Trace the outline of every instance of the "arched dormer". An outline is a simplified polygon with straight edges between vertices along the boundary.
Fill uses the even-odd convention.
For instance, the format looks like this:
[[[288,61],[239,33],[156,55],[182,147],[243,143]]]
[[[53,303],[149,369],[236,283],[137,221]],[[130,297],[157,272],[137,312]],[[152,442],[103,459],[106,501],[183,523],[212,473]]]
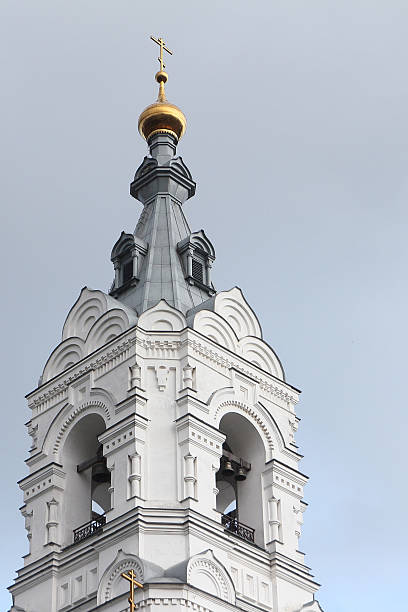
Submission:
[[[200,231],[193,233],[178,243],[177,249],[182,261],[185,277],[189,284],[204,288],[212,296],[215,292],[211,280],[211,270],[212,264],[215,259],[215,251],[213,246],[202,229]]]
[[[143,259],[147,252],[147,245],[140,238],[136,237],[132,234],[122,232],[120,237],[113,247],[111,255],[111,261],[113,262],[115,273],[114,281],[109,295],[116,296],[128,288],[136,285],[139,278],[139,274]]]

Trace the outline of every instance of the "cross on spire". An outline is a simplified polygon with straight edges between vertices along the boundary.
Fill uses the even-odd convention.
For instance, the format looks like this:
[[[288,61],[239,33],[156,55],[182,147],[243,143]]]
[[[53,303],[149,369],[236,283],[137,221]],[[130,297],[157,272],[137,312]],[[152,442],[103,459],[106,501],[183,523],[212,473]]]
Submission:
[[[161,37],[157,39],[151,35],[150,39],[160,46],[160,55],[158,59],[158,60],[160,64],[160,71],[164,71],[165,67],[165,66],[163,58],[163,49],[171,55],[174,54],[165,46],[166,44],[162,38]]]

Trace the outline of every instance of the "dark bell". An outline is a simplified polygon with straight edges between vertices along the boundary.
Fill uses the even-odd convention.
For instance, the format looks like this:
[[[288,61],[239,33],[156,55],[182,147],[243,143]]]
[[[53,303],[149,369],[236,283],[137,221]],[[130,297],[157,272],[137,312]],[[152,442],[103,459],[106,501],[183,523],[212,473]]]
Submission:
[[[96,462],[92,467],[92,480],[97,483],[104,483],[109,482],[110,478],[109,470],[108,472],[104,459]]]
[[[234,474],[234,470],[232,466],[231,461],[227,460],[226,460],[223,467],[222,472],[224,476],[231,476]]]
[[[247,478],[246,471],[242,466],[240,467],[239,467],[235,475],[235,480],[238,481],[243,481]]]

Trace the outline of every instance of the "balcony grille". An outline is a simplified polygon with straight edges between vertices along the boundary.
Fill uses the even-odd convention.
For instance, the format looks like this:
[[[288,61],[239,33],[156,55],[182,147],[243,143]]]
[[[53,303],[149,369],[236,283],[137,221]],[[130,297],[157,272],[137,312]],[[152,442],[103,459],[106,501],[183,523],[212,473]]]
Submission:
[[[103,526],[106,522],[106,516],[101,516],[88,522],[73,530],[74,540],[74,544],[86,539],[96,534],[101,532]]]
[[[236,518],[226,515],[222,515],[222,524],[225,529],[236,535],[249,542],[254,543],[254,539],[255,529],[247,526],[239,522]]]

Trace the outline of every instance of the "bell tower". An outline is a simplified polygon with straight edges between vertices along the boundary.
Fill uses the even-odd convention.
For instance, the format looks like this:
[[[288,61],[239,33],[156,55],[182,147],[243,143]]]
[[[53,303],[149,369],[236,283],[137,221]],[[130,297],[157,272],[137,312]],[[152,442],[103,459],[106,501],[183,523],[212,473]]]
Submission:
[[[298,423],[295,410],[300,392],[287,381],[280,360],[264,338],[259,321],[238,287],[216,292],[211,275],[216,251],[203,230],[192,232],[184,214],[184,204],[195,194],[195,181],[176,149],[187,125],[183,111],[166,100],[163,51],[171,53],[162,39],[154,40],[160,46],[159,96],[139,117],[139,131],[148,144],[148,153],[136,173],[129,192],[144,206],[133,234],[122,232],[111,253],[114,277],[109,293],[84,287],[64,322],[61,341],[45,365],[38,387],[27,395],[32,415],[27,428],[32,440],[27,463],[30,473],[20,481],[29,549],[11,591],[13,598],[12,612],[123,612],[133,609],[193,609],[205,612],[241,610],[247,612],[317,612],[321,609],[314,595],[318,588],[298,546],[304,514],[303,488],[308,478],[299,471],[300,456],[294,438]],[[135,590],[128,603],[130,585]]]

